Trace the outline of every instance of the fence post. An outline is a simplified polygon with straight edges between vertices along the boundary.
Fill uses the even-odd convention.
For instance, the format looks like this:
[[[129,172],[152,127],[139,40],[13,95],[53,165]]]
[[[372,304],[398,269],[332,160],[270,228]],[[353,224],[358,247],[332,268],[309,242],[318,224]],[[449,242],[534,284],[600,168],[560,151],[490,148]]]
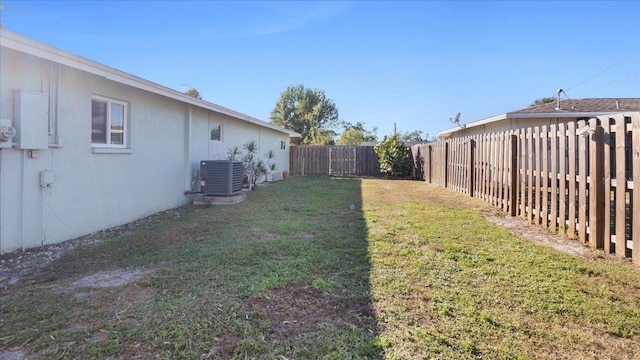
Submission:
[[[604,186],[603,182],[604,168],[604,130],[602,126],[596,124],[594,133],[591,140],[590,145],[592,151],[590,158],[590,170],[589,213],[589,226],[590,230],[589,237],[589,247],[596,249],[604,249]]]
[[[449,170],[448,172],[449,162],[449,142],[445,142],[445,150],[444,169],[444,187],[447,188],[448,186],[448,176]]]
[[[510,159],[510,182],[509,186],[510,196],[510,216],[517,216],[517,195],[516,189],[518,180],[517,157],[517,145],[518,139],[517,135],[510,135],[510,146],[511,144],[510,154],[511,158]]]
[[[632,201],[633,205],[632,213],[637,215],[640,210],[640,114],[634,114],[632,117],[632,139],[631,143],[632,149],[632,175],[634,186],[633,197]],[[632,259],[633,263],[640,266],[640,222],[636,216],[632,222],[632,244],[633,242]]]
[[[469,142],[469,159],[467,175],[468,177],[468,182],[469,196],[474,198],[475,178],[475,172],[474,168],[475,158],[475,142],[472,138]]]
[[[428,145],[428,182],[431,183],[432,183],[432,145]]]

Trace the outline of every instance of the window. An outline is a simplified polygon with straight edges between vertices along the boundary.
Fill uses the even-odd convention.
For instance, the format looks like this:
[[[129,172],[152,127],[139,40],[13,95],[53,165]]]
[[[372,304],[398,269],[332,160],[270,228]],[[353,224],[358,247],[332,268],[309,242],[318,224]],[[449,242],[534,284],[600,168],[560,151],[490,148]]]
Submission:
[[[92,129],[91,138],[93,147],[102,147],[127,148],[127,103],[102,97],[92,97]]]
[[[213,141],[221,141],[221,125],[219,124],[212,124],[211,129],[210,136],[210,140]]]
[[[286,141],[281,141],[281,150],[286,150]]]

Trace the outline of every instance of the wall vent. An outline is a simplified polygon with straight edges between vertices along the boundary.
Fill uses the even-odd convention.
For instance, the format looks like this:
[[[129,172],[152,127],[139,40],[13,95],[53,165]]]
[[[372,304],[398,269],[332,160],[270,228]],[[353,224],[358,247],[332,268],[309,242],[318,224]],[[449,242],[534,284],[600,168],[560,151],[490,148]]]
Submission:
[[[213,160],[205,160],[200,162],[200,172],[202,184],[202,192],[207,196],[231,196],[240,193],[242,189],[243,179],[243,169],[242,162],[235,161]]]

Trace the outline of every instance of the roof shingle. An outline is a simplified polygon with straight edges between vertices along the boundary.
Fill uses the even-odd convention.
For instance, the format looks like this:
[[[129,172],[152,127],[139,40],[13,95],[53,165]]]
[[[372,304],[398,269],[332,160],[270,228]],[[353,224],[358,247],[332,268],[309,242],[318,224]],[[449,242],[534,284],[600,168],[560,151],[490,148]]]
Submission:
[[[612,112],[635,111],[640,111],[640,98],[590,98],[586,99],[570,99],[560,100],[560,106],[558,109],[558,102],[556,101],[549,103],[531,106],[520,110],[509,112],[509,114],[523,114],[546,113],[557,113],[578,112],[582,113],[589,112]]]

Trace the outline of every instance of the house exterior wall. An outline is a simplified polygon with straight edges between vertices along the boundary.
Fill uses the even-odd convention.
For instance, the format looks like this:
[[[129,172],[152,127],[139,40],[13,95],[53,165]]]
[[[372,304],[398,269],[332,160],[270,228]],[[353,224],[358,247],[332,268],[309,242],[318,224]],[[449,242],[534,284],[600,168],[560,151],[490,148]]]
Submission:
[[[271,161],[276,164],[276,171],[288,170],[289,162],[289,150],[288,139],[284,138],[282,134],[274,130],[268,128],[258,127],[249,123],[241,123],[234,119],[222,114],[211,113],[207,114],[198,114],[197,118],[202,121],[197,121],[194,125],[193,130],[194,142],[199,148],[198,154],[200,159],[224,160],[228,159],[228,150],[236,146],[244,154],[243,146],[251,141],[255,141],[258,145],[258,156],[262,159],[266,161],[265,154],[270,150],[274,150],[275,158]],[[221,141],[212,141],[209,139],[211,127],[217,124],[221,124]],[[285,149],[281,149],[281,141],[284,141],[286,145]],[[206,144],[206,148],[202,145]]]
[[[227,159],[226,149],[254,140],[258,142],[261,155],[272,149],[278,154],[276,160],[279,171],[288,170],[288,152],[280,150],[280,141],[286,141],[288,150],[288,134],[114,81],[76,69],[3,47],[0,53],[0,119],[14,119],[14,90],[19,89],[45,94],[49,100],[49,147],[36,152],[17,148],[0,148],[0,253],[57,243],[100,230],[124,224],[157,212],[184,205],[193,201],[193,195],[184,193],[198,190],[197,176],[200,160]],[[126,102],[128,106],[128,149],[102,150],[91,148],[91,96],[101,96]],[[210,141],[211,123],[223,124],[222,141]],[[43,170],[54,176],[53,183],[45,188],[40,184]]]

